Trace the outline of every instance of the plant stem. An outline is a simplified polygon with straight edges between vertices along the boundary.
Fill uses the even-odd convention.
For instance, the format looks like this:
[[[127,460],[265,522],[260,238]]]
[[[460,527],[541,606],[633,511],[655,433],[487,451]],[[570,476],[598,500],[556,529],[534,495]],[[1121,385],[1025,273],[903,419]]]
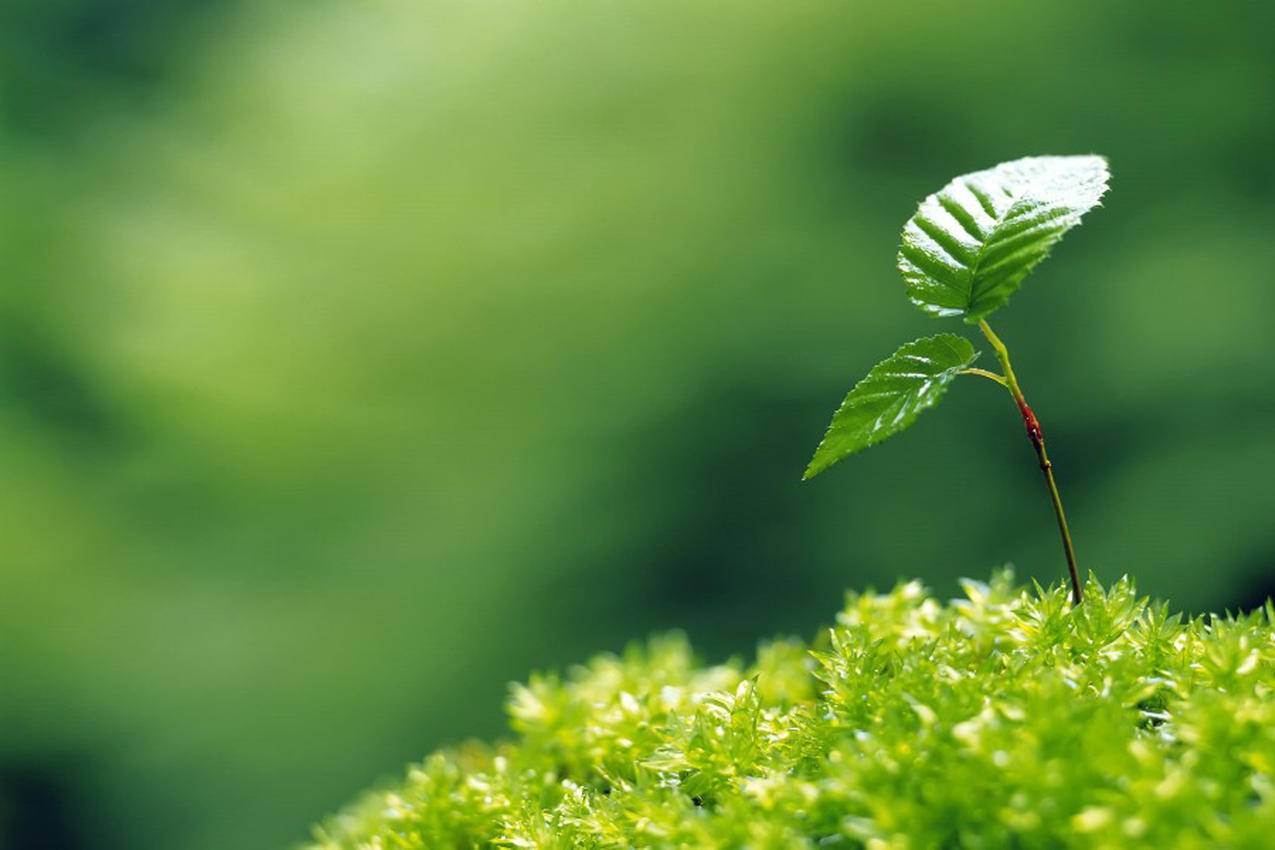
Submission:
[[[973,367],[961,369],[960,374],[966,374],[975,375],[986,378],[995,382],[1008,389],[1008,384],[1006,378],[993,372],[979,368]]]
[[[1072,540],[1060,495],[1053,472],[1053,467],[1047,453],[1042,429],[1032,409],[1025,398],[1011,365],[1007,348],[984,319],[979,321],[979,327],[994,349],[1004,371],[1004,384],[1014,399],[1019,409],[1040,465],[1056,517],[1071,580],[1073,602],[1078,605],[1083,601],[1083,593]]]

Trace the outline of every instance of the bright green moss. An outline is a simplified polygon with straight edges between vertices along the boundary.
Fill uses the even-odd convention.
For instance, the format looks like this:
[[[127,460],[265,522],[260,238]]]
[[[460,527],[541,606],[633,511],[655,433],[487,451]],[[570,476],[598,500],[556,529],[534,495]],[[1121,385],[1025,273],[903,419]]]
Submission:
[[[493,746],[473,744],[431,756],[396,787],[371,794],[317,831],[314,849],[416,848],[817,848],[1259,848],[1275,843],[1275,642],[1271,607],[1247,616],[1182,621],[1137,596],[1126,579],[1106,591],[1091,579],[1083,606],[1072,610],[1064,589],[1022,591],[1003,573],[989,583],[965,582],[966,598],[942,605],[913,581],[884,594],[851,594],[835,625],[810,650],[794,640],[764,645],[754,666],[700,666],[681,636],[659,638],[615,656],[599,656],[565,677],[541,676],[513,688],[509,704],[514,740]]]

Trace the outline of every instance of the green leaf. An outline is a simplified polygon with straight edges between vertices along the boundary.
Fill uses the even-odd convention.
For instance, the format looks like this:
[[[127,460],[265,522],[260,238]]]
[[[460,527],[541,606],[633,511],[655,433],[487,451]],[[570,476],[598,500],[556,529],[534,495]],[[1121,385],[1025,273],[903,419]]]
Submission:
[[[909,427],[921,412],[935,405],[946,391],[947,385],[979,356],[968,339],[952,334],[941,334],[906,343],[889,357],[879,363],[853,387],[835,414],[826,433],[803,476],[803,480],[811,478],[845,457],[877,443]]]
[[[1096,206],[1107,187],[1109,176],[1106,160],[1098,155],[1028,157],[959,177],[925,199],[905,226],[897,262],[911,301],[925,313],[941,317],[962,316],[972,325],[1005,304],[1026,277],[1068,230],[1079,224],[1084,213]]]

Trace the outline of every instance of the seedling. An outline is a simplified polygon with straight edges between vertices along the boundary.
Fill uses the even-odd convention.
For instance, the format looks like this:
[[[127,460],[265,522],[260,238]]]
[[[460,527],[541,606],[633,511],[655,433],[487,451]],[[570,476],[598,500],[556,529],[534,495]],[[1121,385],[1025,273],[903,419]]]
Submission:
[[[1073,602],[1078,605],[1084,597],[1072,540],[1041,426],[1013,371],[1008,349],[988,324],[987,317],[1003,305],[1066,232],[1079,224],[1084,213],[1098,205],[1110,179],[1105,159],[1098,156],[1047,156],[1024,158],[958,177],[924,200],[904,228],[897,261],[910,301],[928,315],[941,318],[958,317],[979,328],[999,360],[1002,374],[972,366],[979,355],[969,339],[950,333],[910,341],[875,366],[852,388],[836,412],[802,479],[810,479],[839,461],[908,428],[922,412],[937,404],[958,375],[974,375],[991,380],[1008,390],[1018,408],[1039,463],[1057,521],[1070,576]]]

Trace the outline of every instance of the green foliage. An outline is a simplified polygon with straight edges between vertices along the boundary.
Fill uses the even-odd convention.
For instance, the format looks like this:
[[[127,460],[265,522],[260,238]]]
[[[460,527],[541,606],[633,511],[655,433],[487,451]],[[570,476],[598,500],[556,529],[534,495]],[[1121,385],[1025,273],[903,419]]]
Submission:
[[[854,456],[819,489],[798,479],[845,391],[902,341],[960,327],[919,315],[890,270],[903,222],[951,176],[1031,152],[1107,153],[1118,203],[1090,215],[1011,301],[1018,326],[1001,328],[1050,433],[1084,566],[1139,570],[1139,587],[1199,612],[1266,595],[1275,540],[1275,431],[1264,422],[1275,362],[1268,354],[1275,117],[1270,101],[1272,4],[1110,3],[731,3],[586,4],[547,0],[484,4],[21,0],[0,4],[0,230],[6,280],[0,366],[4,528],[0,668],[0,808],[16,803],[14,776],[53,777],[68,827],[97,850],[233,850],[284,846],[351,786],[464,734],[493,735],[501,704],[487,689],[549,659],[580,659],[658,621],[682,623],[706,658],[818,618],[818,588],[891,584],[901,568],[939,586],[1008,554],[1046,577],[1056,543],[1027,449],[972,409],[923,415],[915,433]],[[171,78],[113,56],[172,54]],[[992,387],[955,387],[943,404],[997,400]],[[1005,108],[1008,52],[1015,57],[1012,113]],[[213,19],[215,5],[247,17]]]
[[[905,224],[897,263],[911,301],[926,313],[939,317],[963,316],[968,323],[977,324],[1003,304],[1067,231],[1079,224],[1083,214],[1097,205],[1110,179],[1105,158],[1097,156],[1048,156],[1023,158],[959,177],[921,203],[917,213]],[[908,343],[878,365],[847,395],[802,477],[807,480],[845,457],[904,430],[914,422],[917,413],[939,402],[949,383],[977,356],[969,342],[952,334]],[[1025,406],[1005,353],[995,340],[1006,375],[995,377]],[[912,368],[908,361],[914,359],[922,368]],[[990,331],[983,322],[983,332],[992,339]]]
[[[906,343],[885,360],[877,364],[848,394],[835,414],[804,475],[808,479],[843,458],[877,443],[910,426],[921,412],[935,405],[962,369],[971,365],[978,355],[969,340],[952,334],[942,334]]]
[[[959,177],[921,203],[916,214],[906,223],[897,262],[912,302],[924,312],[939,317],[961,316],[973,324],[1000,308],[1068,230],[1079,224],[1083,214],[1096,206],[1107,187],[1109,176],[1105,159],[1097,156],[1047,156],[1023,158]]]
[[[472,744],[430,756],[396,786],[372,794],[316,831],[314,850],[503,847],[528,848],[931,848],[1232,848],[1265,846],[1275,828],[1275,639],[1271,608],[1249,615],[1184,620],[1138,596],[1127,578],[1105,590],[1091,577],[1085,606],[1072,608],[1062,587],[1022,591],[1002,572],[987,583],[964,581],[965,598],[942,605],[913,581],[884,594],[850,594],[836,623],[810,652],[793,640],[764,645],[753,665],[700,666],[682,637],[665,637],[575,669],[564,679],[547,675],[515,687],[508,706],[515,739],[495,745]]]

